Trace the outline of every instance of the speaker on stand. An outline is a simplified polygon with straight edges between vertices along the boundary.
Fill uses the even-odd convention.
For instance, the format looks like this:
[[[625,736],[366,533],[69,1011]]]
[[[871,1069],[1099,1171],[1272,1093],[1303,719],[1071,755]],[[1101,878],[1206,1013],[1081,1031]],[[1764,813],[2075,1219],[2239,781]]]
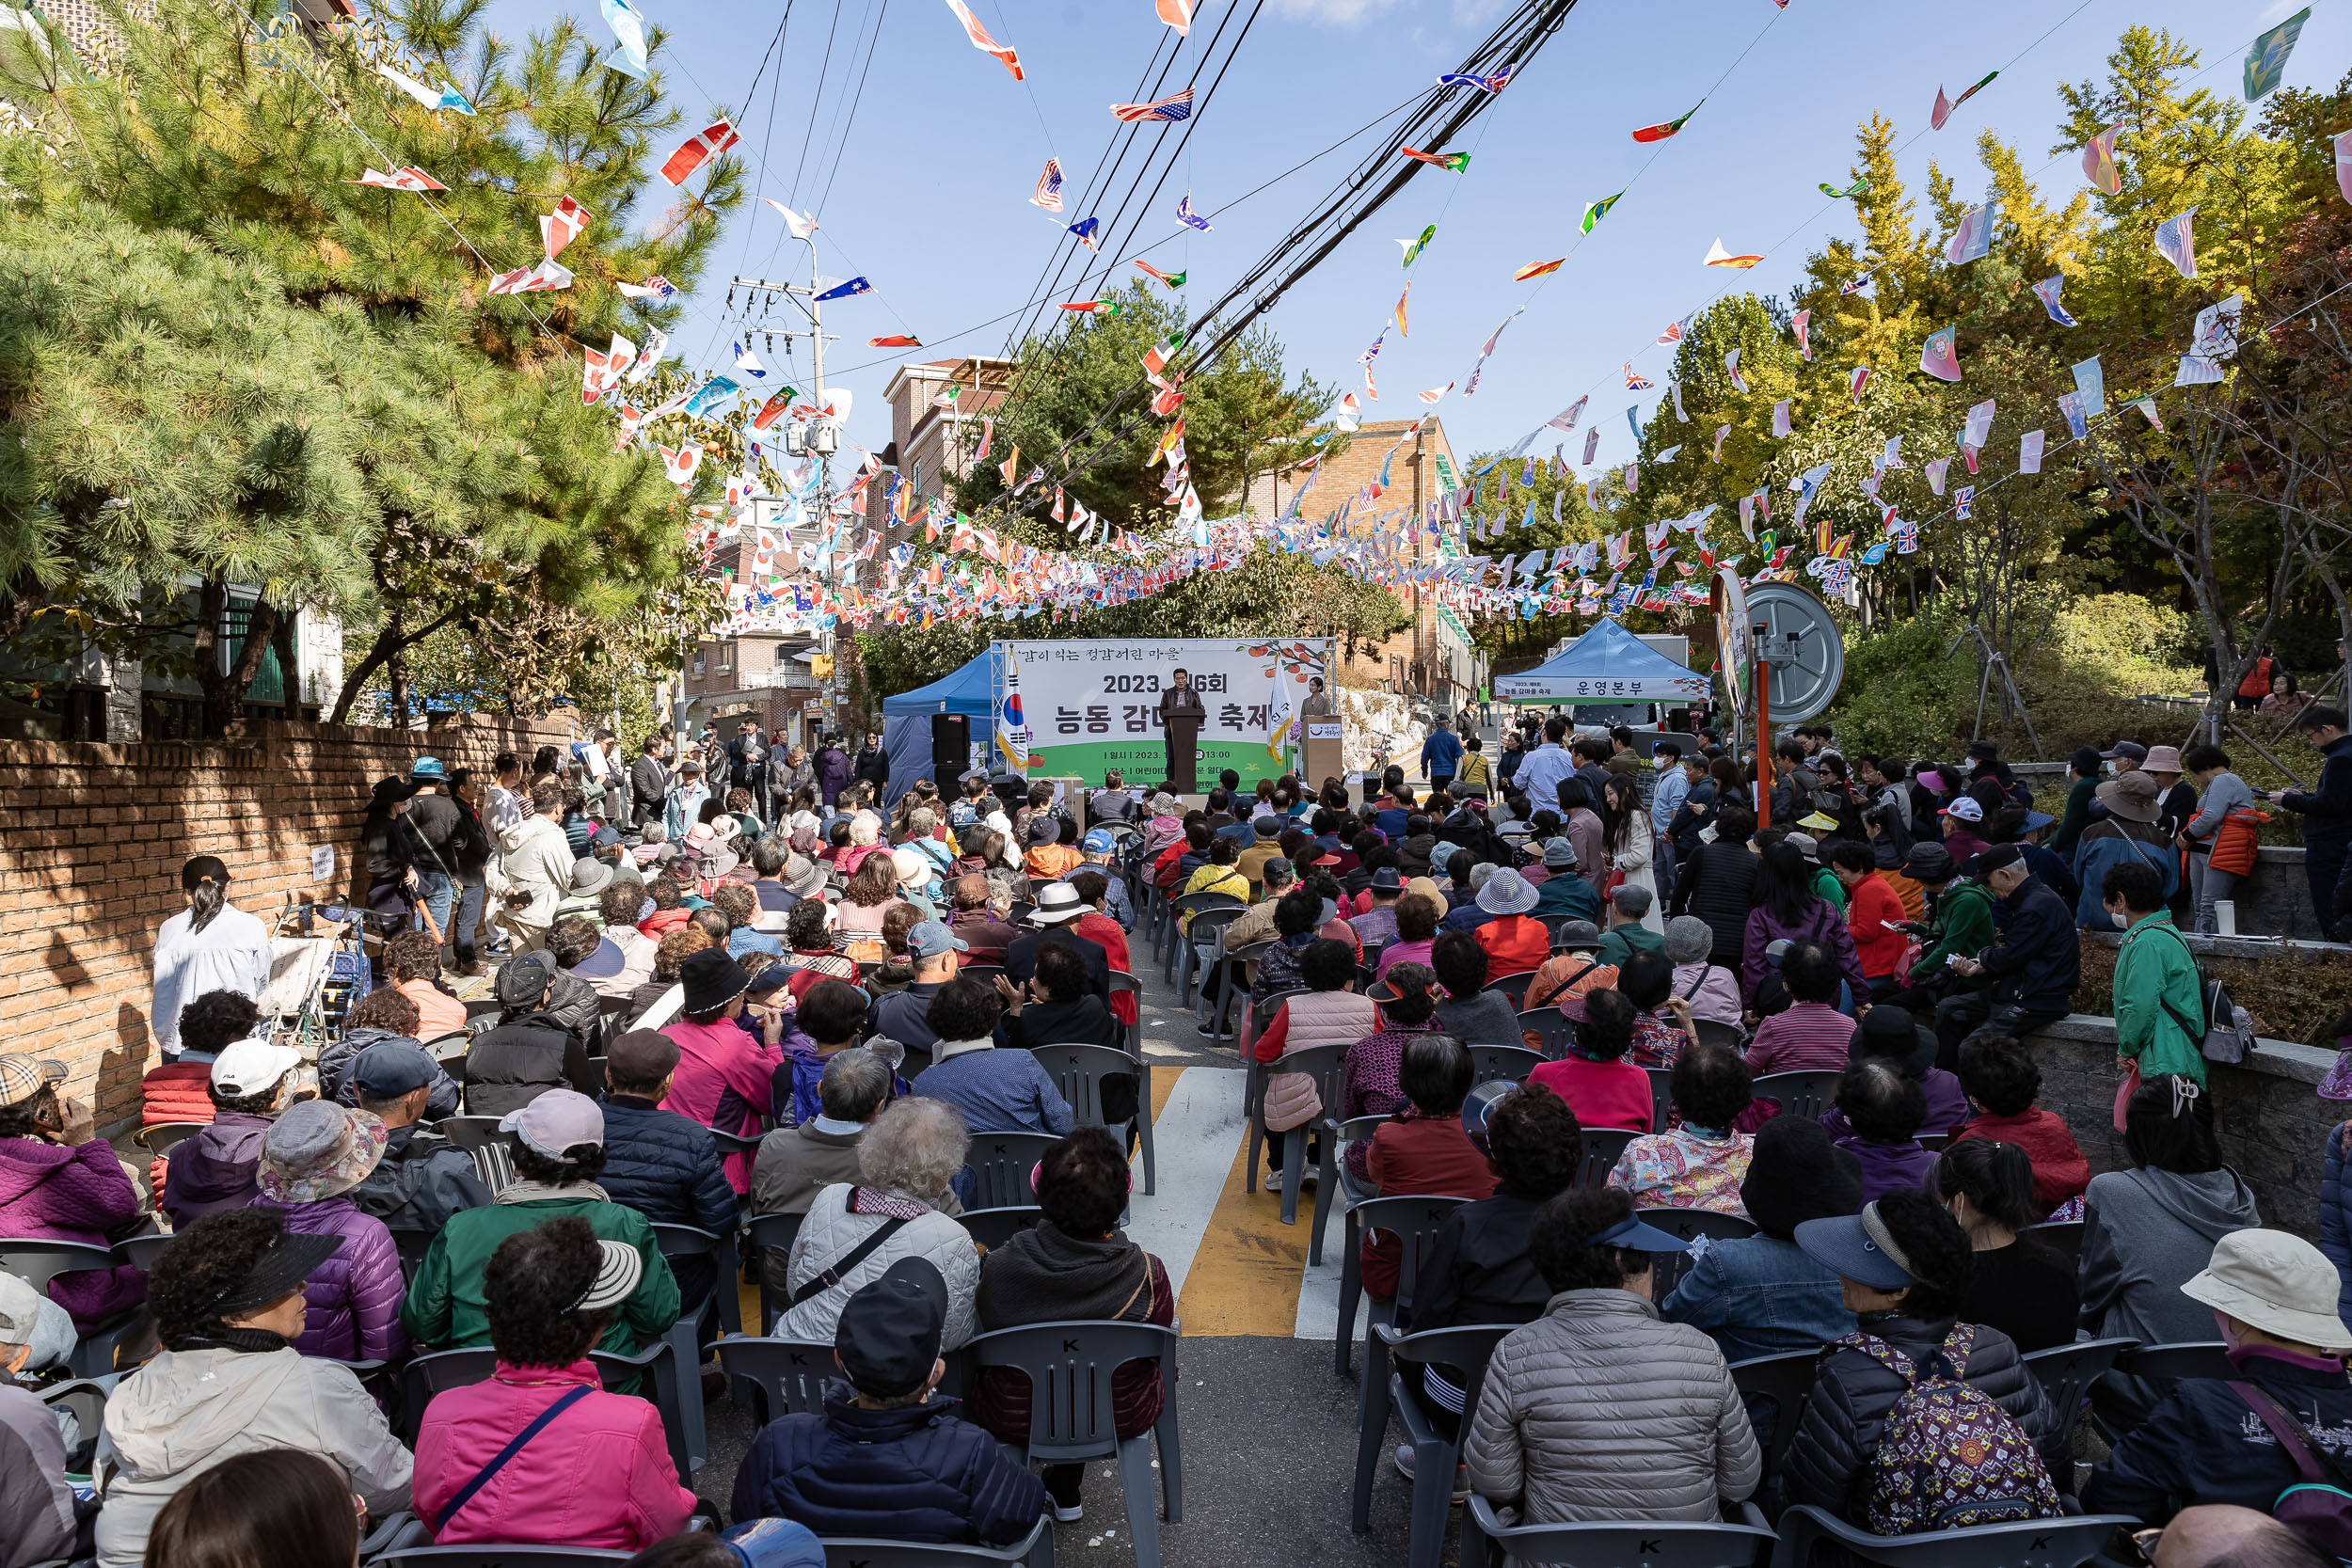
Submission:
[[[957,791],[957,782],[970,767],[970,720],[966,715],[943,713],[931,716],[931,776],[944,797],[952,798]]]

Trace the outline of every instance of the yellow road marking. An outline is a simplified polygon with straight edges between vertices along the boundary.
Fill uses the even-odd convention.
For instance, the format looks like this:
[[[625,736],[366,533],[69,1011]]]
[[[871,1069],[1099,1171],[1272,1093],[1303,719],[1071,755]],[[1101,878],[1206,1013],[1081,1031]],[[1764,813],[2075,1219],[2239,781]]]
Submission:
[[[1248,1142],[1245,1133],[1239,1142],[1226,1182],[1203,1233],[1179,1299],[1179,1315],[1187,1336],[1249,1336],[1291,1338],[1295,1335],[1311,1220],[1312,1194],[1302,1193],[1298,1225],[1284,1227],[1279,1221],[1279,1194],[1262,1183],[1254,1195],[1244,1190]]]

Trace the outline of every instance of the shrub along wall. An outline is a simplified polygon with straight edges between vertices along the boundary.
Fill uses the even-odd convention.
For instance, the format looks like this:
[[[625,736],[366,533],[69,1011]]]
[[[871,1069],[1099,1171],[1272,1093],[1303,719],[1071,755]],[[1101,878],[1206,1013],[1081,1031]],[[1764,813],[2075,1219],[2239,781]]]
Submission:
[[[199,852],[219,855],[231,870],[233,901],[265,920],[284,903],[356,897],[359,834],[373,781],[406,771],[416,754],[436,754],[447,767],[486,769],[497,752],[569,742],[564,723],[462,716],[421,732],[271,722],[242,743],[118,745],[0,741],[0,1050],[59,1057],[70,1066],[69,1092],[92,1100],[102,1128],[136,1115],[139,1079],[156,1061],[148,1022],[155,930],[184,905],[178,879],[183,863]],[[332,874],[313,879],[312,849],[333,849]]]

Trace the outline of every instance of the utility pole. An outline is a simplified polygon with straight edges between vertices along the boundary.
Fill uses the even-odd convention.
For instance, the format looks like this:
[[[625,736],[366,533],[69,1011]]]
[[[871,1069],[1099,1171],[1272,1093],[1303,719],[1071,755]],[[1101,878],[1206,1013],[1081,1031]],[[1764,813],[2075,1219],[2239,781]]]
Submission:
[[[737,286],[782,293],[809,317],[814,383],[810,397],[813,405],[821,410],[825,405],[823,363],[827,335],[822,331],[821,307],[813,236],[803,237],[809,249],[810,283],[805,286],[737,277],[731,280]],[[831,510],[830,459],[837,447],[837,432],[812,420],[806,449],[819,463],[818,493],[823,498],[818,526],[830,528]],[[833,706],[837,706],[843,688],[838,664],[838,639],[836,629],[827,628],[818,635],[818,652],[834,660],[825,689]]]

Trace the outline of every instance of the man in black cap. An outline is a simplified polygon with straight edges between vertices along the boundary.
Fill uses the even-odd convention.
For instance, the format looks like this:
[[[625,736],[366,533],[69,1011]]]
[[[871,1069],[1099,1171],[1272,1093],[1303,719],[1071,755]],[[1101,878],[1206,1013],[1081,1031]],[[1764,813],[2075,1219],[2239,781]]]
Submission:
[[[1972,955],[1955,955],[1948,967],[1964,981],[1991,976],[1991,990],[1947,997],[1936,1006],[1939,1068],[1955,1071],[1962,1045],[1974,1034],[2026,1038],[2031,1032],[2068,1016],[2081,974],[2080,948],[2072,911],[2055,892],[2032,876],[2017,845],[1995,845],[1976,856],[1972,869],[1994,899],[2000,940]]]
[[[611,1042],[606,1059],[604,1090],[600,1101],[604,1117],[606,1162],[599,1182],[612,1200],[643,1212],[653,1223],[687,1226],[724,1236],[736,1227],[739,1206],[709,1129],[660,1105],[670,1092],[681,1054],[678,1043],[656,1030],[634,1030]],[[717,1278],[715,1259],[707,1256],[679,1256],[671,1259],[683,1303],[690,1310],[699,1307]]]
[[[389,1229],[427,1239],[459,1211],[490,1204],[495,1196],[481,1179],[472,1157],[439,1134],[418,1126],[441,1070],[419,1044],[394,1039],[369,1046],[355,1058],[346,1083],[358,1107],[377,1117],[388,1131],[387,1144],[375,1168],[346,1195],[359,1211],[382,1220]]]
[[[849,1383],[832,1386],[822,1414],[790,1414],[771,1423],[755,1437],[738,1473],[732,1499],[735,1520],[779,1516],[801,1522],[821,1537],[873,1537],[922,1543],[1008,1545],[1026,1539],[1049,1508],[1045,1486],[1023,1463],[1008,1457],[987,1432],[958,1418],[958,1401],[932,1392],[946,1370],[939,1356],[947,1308],[947,1286],[936,1266],[921,1258],[904,1258],[851,1296],[839,1320],[834,1355]]]
[[[548,1010],[558,970],[555,958],[545,951],[521,953],[500,969],[493,989],[501,1008],[500,1023],[476,1038],[462,1060],[467,1115],[501,1117],[520,1108],[546,1089],[564,1085],[592,1096],[598,1086],[582,1037],[568,1030],[564,1021]]]

